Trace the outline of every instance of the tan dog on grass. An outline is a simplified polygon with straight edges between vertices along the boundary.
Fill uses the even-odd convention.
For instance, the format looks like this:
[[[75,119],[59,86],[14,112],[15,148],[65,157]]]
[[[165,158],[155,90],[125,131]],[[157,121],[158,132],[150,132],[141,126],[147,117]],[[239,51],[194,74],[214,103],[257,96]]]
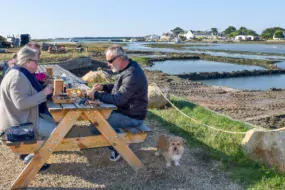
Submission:
[[[184,141],[181,137],[165,135],[160,135],[157,141],[157,151],[155,154],[156,156],[163,155],[166,161],[166,166],[169,167],[171,166],[171,160],[173,160],[176,167],[180,165],[179,162],[181,158],[184,151]]]

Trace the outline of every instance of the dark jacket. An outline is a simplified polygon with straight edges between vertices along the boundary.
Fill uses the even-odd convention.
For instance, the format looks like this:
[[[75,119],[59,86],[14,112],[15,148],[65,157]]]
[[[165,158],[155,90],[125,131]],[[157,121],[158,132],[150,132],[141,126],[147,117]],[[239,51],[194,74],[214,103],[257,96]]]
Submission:
[[[132,118],[143,120],[145,119],[147,113],[148,101],[148,85],[146,77],[143,71],[137,62],[130,60],[130,62],[124,70],[120,71],[114,84],[103,85],[103,92],[95,92],[94,97],[105,103],[113,104],[117,106],[119,112]]]

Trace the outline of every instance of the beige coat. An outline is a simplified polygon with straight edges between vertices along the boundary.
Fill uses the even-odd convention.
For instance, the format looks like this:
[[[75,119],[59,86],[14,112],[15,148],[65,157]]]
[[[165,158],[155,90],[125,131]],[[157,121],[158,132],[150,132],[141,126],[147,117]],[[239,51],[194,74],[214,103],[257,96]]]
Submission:
[[[38,93],[32,86],[28,79],[24,74],[17,70],[10,70],[7,74],[2,81],[0,88],[0,131],[4,131],[11,126],[18,125],[22,123],[31,122],[34,124],[34,128],[36,132],[39,120],[39,114],[38,105],[46,100],[46,96],[42,91]]]

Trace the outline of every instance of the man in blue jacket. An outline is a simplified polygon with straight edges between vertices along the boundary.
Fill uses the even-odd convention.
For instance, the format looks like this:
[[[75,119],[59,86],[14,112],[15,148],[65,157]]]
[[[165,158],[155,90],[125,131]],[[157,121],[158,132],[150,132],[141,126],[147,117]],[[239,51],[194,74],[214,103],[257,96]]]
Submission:
[[[118,109],[112,112],[107,120],[114,129],[132,127],[142,125],[147,113],[148,101],[148,83],[145,75],[142,69],[138,63],[128,58],[127,54],[126,54],[121,46],[115,45],[110,47],[106,51],[106,57],[107,63],[110,68],[112,72],[117,73],[117,77],[115,83],[113,84],[102,85],[97,83],[93,85],[93,91],[89,93],[89,97],[93,99],[97,99],[105,103],[112,104],[116,105]],[[112,150],[110,158],[111,161],[117,161],[121,156],[111,147],[110,149]]]

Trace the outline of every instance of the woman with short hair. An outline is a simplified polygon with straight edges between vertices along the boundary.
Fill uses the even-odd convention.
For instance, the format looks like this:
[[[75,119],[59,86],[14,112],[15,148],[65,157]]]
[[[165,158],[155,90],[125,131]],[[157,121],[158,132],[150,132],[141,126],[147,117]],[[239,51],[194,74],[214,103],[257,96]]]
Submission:
[[[0,132],[5,132],[9,127],[16,126],[26,123],[33,123],[33,127],[36,134],[37,138],[45,138],[49,136],[55,127],[55,123],[50,122],[45,120],[40,117],[40,114],[46,112],[46,108],[43,103],[47,100],[47,96],[52,93],[52,86],[49,85],[43,89],[36,79],[34,75],[38,68],[38,60],[39,56],[37,51],[29,47],[23,47],[17,54],[15,65],[11,69],[5,76],[2,81],[0,88],[0,114],[1,118],[0,127]]]

